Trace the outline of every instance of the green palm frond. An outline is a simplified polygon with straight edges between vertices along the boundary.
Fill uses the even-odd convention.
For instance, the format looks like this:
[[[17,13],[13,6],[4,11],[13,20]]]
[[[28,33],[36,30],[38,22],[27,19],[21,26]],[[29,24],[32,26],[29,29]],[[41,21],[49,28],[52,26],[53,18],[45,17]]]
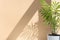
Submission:
[[[58,26],[57,23],[59,22],[60,18],[60,12],[59,14],[60,10],[60,2],[56,2],[56,1],[51,3],[50,5],[44,0],[40,0],[41,6],[42,4],[40,11],[40,12],[42,15],[46,23],[51,25],[52,31],[54,34],[55,32],[56,31]]]

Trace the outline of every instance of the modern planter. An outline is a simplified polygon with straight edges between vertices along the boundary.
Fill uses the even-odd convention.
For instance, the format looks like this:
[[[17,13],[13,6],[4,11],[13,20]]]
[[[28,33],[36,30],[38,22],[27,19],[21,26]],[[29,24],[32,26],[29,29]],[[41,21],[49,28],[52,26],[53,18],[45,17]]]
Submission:
[[[60,40],[60,35],[54,35],[50,34],[47,36],[47,40]]]

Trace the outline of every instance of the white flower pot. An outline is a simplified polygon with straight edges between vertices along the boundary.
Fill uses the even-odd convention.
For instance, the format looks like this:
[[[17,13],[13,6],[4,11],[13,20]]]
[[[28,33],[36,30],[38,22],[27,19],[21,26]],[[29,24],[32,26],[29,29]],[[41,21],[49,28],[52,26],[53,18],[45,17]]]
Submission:
[[[48,35],[47,40],[60,40],[60,35]]]

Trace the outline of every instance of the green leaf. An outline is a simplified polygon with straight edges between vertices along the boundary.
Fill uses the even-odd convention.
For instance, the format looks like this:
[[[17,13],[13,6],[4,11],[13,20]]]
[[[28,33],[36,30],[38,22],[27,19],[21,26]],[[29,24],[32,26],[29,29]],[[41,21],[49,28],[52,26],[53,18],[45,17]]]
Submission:
[[[57,9],[60,9],[60,5],[58,5]]]

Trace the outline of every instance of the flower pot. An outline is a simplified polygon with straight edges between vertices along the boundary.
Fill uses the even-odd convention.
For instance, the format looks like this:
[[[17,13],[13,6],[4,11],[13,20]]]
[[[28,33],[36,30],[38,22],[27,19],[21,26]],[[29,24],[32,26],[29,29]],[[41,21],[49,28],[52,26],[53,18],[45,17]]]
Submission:
[[[60,35],[55,35],[49,34],[47,38],[47,40],[60,40]]]

